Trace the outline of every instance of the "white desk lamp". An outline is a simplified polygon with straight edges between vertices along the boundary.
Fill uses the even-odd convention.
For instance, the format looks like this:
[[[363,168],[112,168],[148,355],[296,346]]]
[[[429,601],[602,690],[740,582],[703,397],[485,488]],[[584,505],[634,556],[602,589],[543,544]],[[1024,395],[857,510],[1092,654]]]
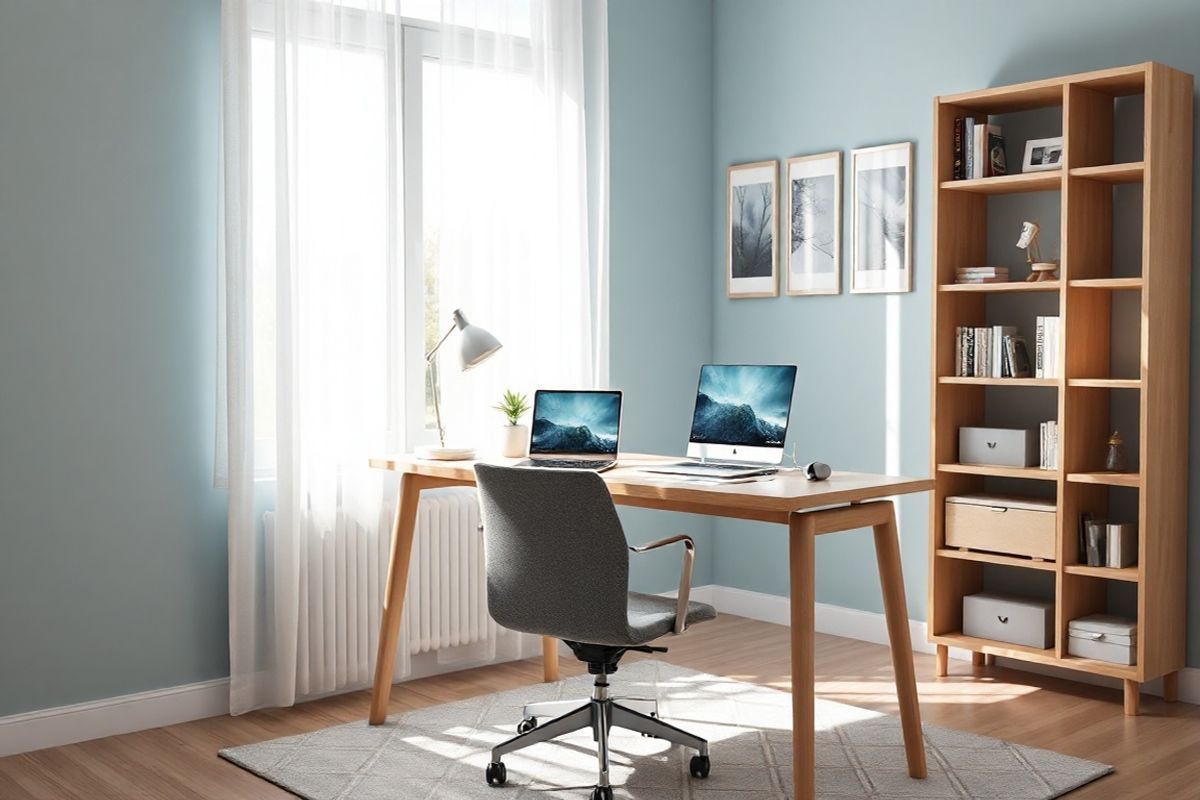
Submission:
[[[447,448],[445,444],[445,433],[440,411],[440,379],[435,358],[438,351],[456,329],[460,331],[460,364],[463,371],[471,369],[485,361],[503,346],[500,341],[488,331],[470,323],[459,308],[453,312],[453,324],[433,348],[425,356],[427,373],[430,377],[435,415],[439,438],[439,446],[422,446],[417,448],[416,454],[419,458],[435,460],[467,460],[475,457],[475,448]]]

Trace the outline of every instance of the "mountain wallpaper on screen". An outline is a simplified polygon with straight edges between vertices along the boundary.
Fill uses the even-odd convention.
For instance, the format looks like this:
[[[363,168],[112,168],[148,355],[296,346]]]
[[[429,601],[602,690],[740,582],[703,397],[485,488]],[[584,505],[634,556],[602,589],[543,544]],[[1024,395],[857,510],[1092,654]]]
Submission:
[[[616,452],[620,410],[620,394],[613,392],[542,391],[536,395],[530,450],[535,453],[592,453],[607,454]]]
[[[780,447],[783,443],[795,376],[795,366],[706,365],[702,368],[690,439],[697,443]]]

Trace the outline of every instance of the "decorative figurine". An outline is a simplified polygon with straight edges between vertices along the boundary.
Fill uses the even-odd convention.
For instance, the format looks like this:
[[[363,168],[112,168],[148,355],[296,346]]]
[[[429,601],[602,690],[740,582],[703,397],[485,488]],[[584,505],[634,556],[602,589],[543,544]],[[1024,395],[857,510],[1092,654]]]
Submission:
[[[1020,249],[1026,250],[1027,260],[1031,270],[1030,274],[1026,280],[1032,282],[1057,280],[1058,263],[1052,262],[1042,262],[1037,244],[1037,239],[1040,233],[1040,226],[1034,222],[1024,221],[1022,227],[1021,235],[1016,246]]]
[[[1108,440],[1108,445],[1107,454],[1105,462],[1105,471],[1122,473],[1127,471],[1127,462],[1122,438],[1118,431],[1114,431]]]

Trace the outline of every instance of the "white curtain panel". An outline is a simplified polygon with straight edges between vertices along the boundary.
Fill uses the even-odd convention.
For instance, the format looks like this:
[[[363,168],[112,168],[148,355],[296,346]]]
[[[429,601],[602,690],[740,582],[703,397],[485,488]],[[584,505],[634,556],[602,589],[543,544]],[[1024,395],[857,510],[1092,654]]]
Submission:
[[[589,247],[587,174],[580,0],[222,0],[221,219],[217,482],[229,488],[229,592],[232,713],[366,685],[371,681],[388,546],[392,482],[366,466],[368,455],[406,449],[406,390],[425,370],[412,337],[412,271],[404,268],[407,237],[435,235],[440,278],[429,304],[443,328],[458,307],[505,342],[501,354],[469,374],[460,374],[451,356],[443,364],[445,411],[451,433],[491,445],[501,418],[488,409],[505,386],[527,390],[539,385],[592,386],[599,369],[595,306],[606,281]],[[425,14],[416,28],[434,31],[437,43],[422,72],[424,191],[405,198],[403,122],[406,29],[401,17],[415,9]],[[405,231],[403,200],[422,203],[424,231]],[[410,636],[404,630],[396,678],[407,670]],[[593,214],[592,237],[608,209]]]
[[[445,322],[456,307],[500,339],[505,347],[480,367],[461,373],[453,351],[440,356],[447,443],[495,449],[504,418],[490,410],[506,388],[528,393],[537,388],[589,388],[595,385],[597,361],[589,255],[582,5],[578,0],[444,0],[438,65],[427,69],[424,92],[436,94],[436,102],[426,104],[439,138],[426,144],[425,179],[437,187],[425,206],[426,228],[437,232],[440,254],[439,316]]]

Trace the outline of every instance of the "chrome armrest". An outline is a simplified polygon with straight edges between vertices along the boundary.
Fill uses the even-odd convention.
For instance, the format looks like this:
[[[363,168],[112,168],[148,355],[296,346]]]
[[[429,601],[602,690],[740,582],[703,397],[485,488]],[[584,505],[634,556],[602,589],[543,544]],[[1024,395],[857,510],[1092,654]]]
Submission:
[[[677,609],[674,633],[678,635],[686,630],[687,611],[689,602],[695,554],[695,541],[689,536],[680,534],[640,546],[629,546],[630,551],[639,554],[658,549],[662,547],[681,542],[685,545],[677,602]]]

